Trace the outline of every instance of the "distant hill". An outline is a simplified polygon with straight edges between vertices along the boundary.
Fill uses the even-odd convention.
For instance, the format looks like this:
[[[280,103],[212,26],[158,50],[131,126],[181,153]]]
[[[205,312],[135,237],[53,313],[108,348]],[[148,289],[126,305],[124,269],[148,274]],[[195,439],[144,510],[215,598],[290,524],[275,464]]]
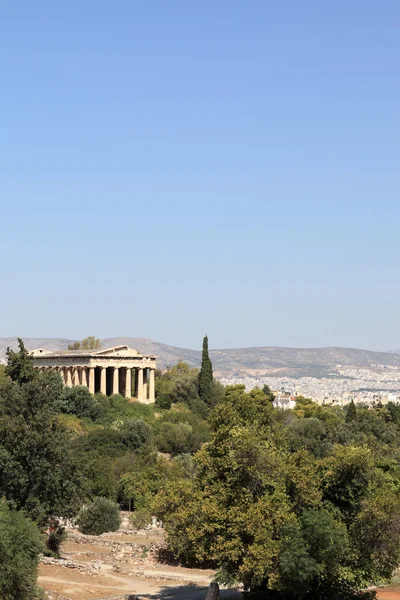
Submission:
[[[271,347],[263,347],[211,350],[210,354],[215,372],[218,376],[275,374],[295,377],[308,375],[318,377],[335,375],[337,365],[350,366],[360,366],[383,365],[400,366],[400,354],[389,352],[378,352],[348,348],[331,347],[321,348],[299,348]],[[124,344],[136,349],[145,354],[154,354],[158,356],[157,364],[161,368],[174,364],[181,359],[196,367],[200,365],[201,357],[201,351],[175,347],[144,338],[120,337],[102,339],[103,348]],[[67,349],[68,345],[75,341],[63,338],[24,338],[25,345],[29,349],[41,347],[53,351]],[[0,338],[0,361],[4,361],[7,346],[17,350],[17,337]]]

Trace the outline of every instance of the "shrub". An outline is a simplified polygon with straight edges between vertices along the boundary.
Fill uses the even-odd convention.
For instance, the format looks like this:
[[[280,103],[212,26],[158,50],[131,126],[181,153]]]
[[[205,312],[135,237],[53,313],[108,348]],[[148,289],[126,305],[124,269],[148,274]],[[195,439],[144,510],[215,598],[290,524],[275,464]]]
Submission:
[[[99,535],[106,532],[117,531],[121,522],[119,511],[119,506],[113,501],[103,497],[95,497],[92,502],[82,508],[79,513],[76,521],[79,528],[82,533],[92,535]]]
[[[77,386],[71,388],[65,387],[61,396],[56,406],[57,410],[60,412],[68,414],[74,414],[81,418],[89,418],[95,420],[99,413],[99,409],[96,400],[86,387],[82,386]]]
[[[0,599],[5,600],[30,600],[34,597],[36,592],[35,588],[39,555],[42,549],[42,542],[40,533],[35,524],[24,516],[22,512],[10,510],[4,500],[0,502]]]
[[[146,508],[142,508],[133,512],[130,517],[130,521],[132,525],[135,529],[143,529],[151,523],[152,513]]]
[[[46,549],[45,554],[52,556],[59,559],[60,553],[59,555],[61,544],[66,539],[67,535],[65,528],[61,526],[57,520],[53,520],[50,524],[49,530],[48,537],[46,541]]]
[[[137,419],[124,422],[120,429],[123,443],[127,446],[128,449],[134,451],[138,449],[143,445],[150,444],[152,436],[152,427],[142,419]]]

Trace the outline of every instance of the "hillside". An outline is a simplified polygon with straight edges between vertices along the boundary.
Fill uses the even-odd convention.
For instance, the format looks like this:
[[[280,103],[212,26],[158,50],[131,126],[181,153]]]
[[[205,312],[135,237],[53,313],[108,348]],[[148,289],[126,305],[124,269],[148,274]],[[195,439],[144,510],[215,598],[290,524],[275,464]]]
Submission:
[[[384,365],[400,366],[400,355],[393,353],[334,347],[320,348],[291,348],[266,346],[264,347],[210,350],[210,354],[216,374],[226,376],[242,374],[250,374],[259,375],[277,373],[296,377],[306,375],[318,377],[334,374],[336,369],[337,365],[352,366],[367,366],[375,364]],[[109,347],[124,344],[137,349],[146,354],[154,354],[158,356],[158,366],[162,368],[175,363],[181,359],[193,366],[199,366],[201,358],[201,351],[181,348],[160,343],[145,338],[115,337],[102,340],[103,347]],[[67,349],[67,345],[75,341],[62,338],[24,338],[27,349],[41,347],[53,351]],[[0,338],[0,361],[4,361],[7,346],[17,349],[17,337]]]

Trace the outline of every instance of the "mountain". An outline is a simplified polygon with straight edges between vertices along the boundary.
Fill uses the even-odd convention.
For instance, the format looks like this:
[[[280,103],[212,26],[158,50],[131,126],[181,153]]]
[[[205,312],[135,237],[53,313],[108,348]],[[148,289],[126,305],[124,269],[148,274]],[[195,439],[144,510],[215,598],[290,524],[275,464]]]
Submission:
[[[297,348],[275,347],[263,347],[210,350],[210,356],[213,363],[214,371],[217,376],[277,374],[290,377],[307,376],[319,377],[336,375],[338,365],[347,366],[368,366],[377,365],[400,366],[400,355],[392,352],[378,352],[348,348],[333,347],[319,348]],[[199,366],[201,359],[201,351],[175,347],[144,338],[120,337],[102,339],[102,344],[104,348],[125,344],[145,354],[155,354],[158,358],[157,364],[161,368],[174,364],[181,359],[193,366]],[[63,338],[24,338],[24,343],[28,349],[41,347],[53,351],[67,349],[68,345],[75,341]],[[8,346],[17,350],[17,337],[9,338],[0,338],[0,361],[5,361],[5,353]]]

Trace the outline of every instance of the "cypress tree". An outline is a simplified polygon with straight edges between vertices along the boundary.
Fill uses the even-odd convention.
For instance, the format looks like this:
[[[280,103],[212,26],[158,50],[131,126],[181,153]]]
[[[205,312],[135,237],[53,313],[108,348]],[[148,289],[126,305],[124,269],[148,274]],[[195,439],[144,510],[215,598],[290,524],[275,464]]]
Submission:
[[[206,335],[203,340],[202,359],[201,368],[199,373],[198,380],[199,395],[201,399],[208,405],[212,405],[212,395],[213,373],[211,359],[210,361],[208,350],[208,338]]]
[[[357,412],[356,407],[353,400],[352,399],[348,407],[346,415],[346,422],[348,423],[354,420],[355,420]]]

